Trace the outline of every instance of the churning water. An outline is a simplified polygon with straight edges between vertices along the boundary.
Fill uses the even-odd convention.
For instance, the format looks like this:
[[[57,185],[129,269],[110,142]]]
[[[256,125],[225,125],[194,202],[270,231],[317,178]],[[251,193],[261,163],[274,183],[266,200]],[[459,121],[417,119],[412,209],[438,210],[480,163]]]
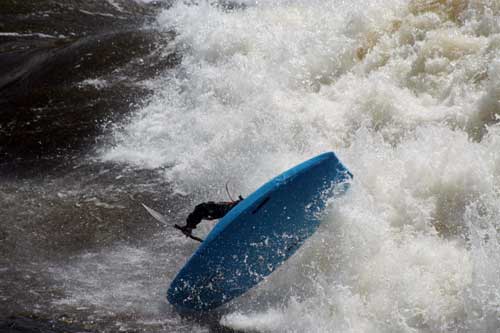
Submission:
[[[236,194],[248,195],[270,177],[321,152],[334,151],[355,176],[348,193],[330,204],[321,228],[293,257],[263,283],[225,308],[217,326],[236,330],[270,332],[500,332],[500,2],[496,0],[376,0],[372,1],[310,0],[257,0],[220,5],[202,1],[179,1],[157,17],[157,27],[177,34],[164,52],[176,51],[183,56],[179,65],[146,83],[155,93],[145,105],[123,122],[114,124],[113,144],[100,147],[99,162],[155,172],[173,191],[157,196],[146,179],[139,189],[151,200],[170,200],[178,205],[162,205],[176,223],[181,223],[194,201],[225,199],[224,183]],[[164,297],[167,286],[196,245],[169,230],[155,233],[146,243],[117,245],[75,255],[66,264],[50,266],[47,273],[60,283],[63,294],[52,306],[69,312],[90,311],[93,318],[111,317],[115,328],[174,331],[211,330],[210,325],[183,320],[174,313]],[[93,194],[86,194],[83,204],[124,210],[123,216],[143,208],[114,200],[112,208]],[[75,191],[58,192],[62,198],[84,190],[78,183]],[[107,194],[126,188],[126,184],[115,185]],[[211,223],[204,224],[199,232],[207,233]]]
[[[201,2],[197,5],[179,3],[157,17],[161,27],[177,31],[175,46],[184,56],[178,69],[158,79],[155,98],[115,132],[116,146],[104,152],[103,159],[150,168],[169,166],[163,174],[180,192],[197,193],[199,199],[222,197],[223,184],[228,181],[237,193],[247,194],[276,173],[320,152],[334,150],[356,177],[348,194],[333,204],[320,230],[295,257],[220,320],[227,327],[251,331],[290,332],[500,332],[500,105],[500,2],[494,0],[336,1],[298,1],[253,1],[233,10]],[[272,300],[258,302],[259,295],[274,293]]]

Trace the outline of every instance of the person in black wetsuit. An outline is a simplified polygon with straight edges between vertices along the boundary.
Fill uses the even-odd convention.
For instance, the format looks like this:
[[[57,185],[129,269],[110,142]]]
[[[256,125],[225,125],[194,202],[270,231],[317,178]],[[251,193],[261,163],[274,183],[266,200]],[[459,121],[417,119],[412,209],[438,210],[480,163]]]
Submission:
[[[196,227],[202,220],[210,220],[219,219],[223,217],[235,206],[244,199],[240,195],[238,200],[229,202],[211,202],[213,201],[202,203],[197,205],[193,211],[188,216],[186,220],[186,225],[179,228],[186,236],[191,236],[192,232]]]

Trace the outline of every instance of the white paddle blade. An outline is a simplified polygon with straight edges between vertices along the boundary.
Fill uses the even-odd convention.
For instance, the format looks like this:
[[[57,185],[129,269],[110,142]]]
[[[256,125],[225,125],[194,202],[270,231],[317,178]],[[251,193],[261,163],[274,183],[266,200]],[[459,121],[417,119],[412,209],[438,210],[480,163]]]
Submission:
[[[166,225],[170,225],[170,224],[166,218],[160,213],[142,203],[142,205],[150,215],[156,219],[158,221]]]

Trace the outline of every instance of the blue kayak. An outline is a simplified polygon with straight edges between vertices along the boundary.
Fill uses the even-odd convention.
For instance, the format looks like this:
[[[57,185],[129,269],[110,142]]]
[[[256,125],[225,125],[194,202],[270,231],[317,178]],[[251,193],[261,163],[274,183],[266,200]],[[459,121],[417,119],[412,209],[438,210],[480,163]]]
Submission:
[[[167,297],[170,303],[179,311],[206,311],[211,310],[241,295],[257,284],[289,258],[316,230],[320,224],[321,212],[329,198],[343,194],[347,189],[352,175],[342,164],[333,152],[327,152],[304,162],[283,173],[266,183],[231,210],[213,229],[177,275],[170,286]]]

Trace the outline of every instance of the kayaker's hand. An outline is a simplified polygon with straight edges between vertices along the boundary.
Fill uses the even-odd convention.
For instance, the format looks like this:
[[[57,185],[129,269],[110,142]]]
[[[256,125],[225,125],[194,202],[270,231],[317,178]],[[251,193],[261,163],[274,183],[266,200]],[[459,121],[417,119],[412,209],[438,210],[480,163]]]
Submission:
[[[194,229],[190,227],[186,225],[187,226],[183,226],[179,228],[186,237],[188,237],[192,235],[192,230]]]

